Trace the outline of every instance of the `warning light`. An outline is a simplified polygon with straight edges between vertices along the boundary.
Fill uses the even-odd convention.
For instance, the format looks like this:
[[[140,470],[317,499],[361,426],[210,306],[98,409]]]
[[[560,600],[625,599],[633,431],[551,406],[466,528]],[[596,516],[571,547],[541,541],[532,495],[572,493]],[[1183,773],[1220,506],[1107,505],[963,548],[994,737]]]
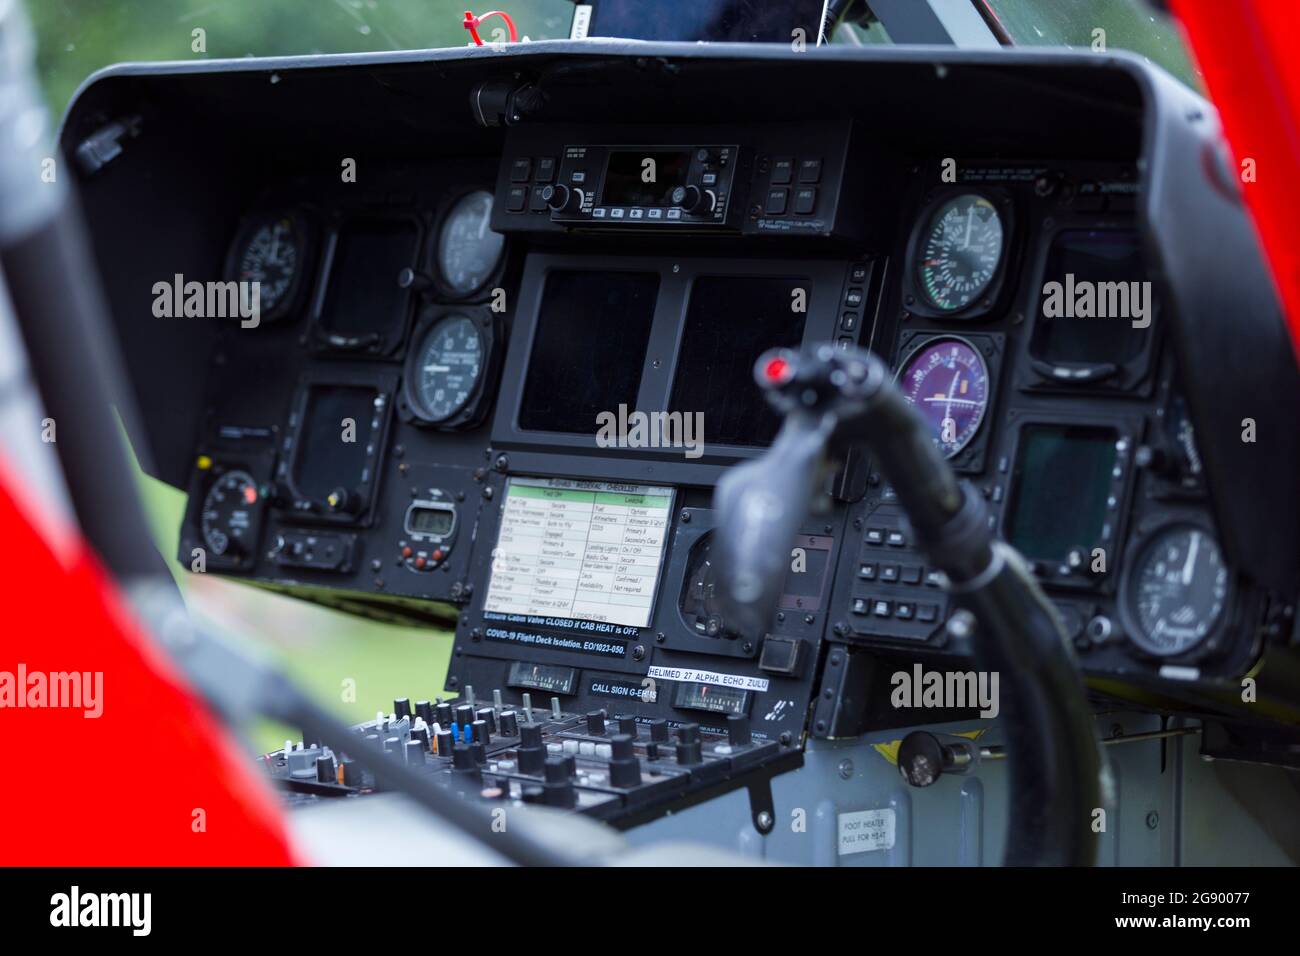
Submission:
[[[778,356],[769,360],[764,367],[764,376],[769,382],[782,383],[786,381],[791,377],[792,371],[791,364],[785,358]]]
[[[197,460],[196,464],[198,469],[204,471],[209,470],[212,465],[212,459],[206,455],[200,455]]]
[[[258,494],[257,489],[250,485],[246,485],[243,489],[243,496],[247,504],[251,505],[257,502]]]

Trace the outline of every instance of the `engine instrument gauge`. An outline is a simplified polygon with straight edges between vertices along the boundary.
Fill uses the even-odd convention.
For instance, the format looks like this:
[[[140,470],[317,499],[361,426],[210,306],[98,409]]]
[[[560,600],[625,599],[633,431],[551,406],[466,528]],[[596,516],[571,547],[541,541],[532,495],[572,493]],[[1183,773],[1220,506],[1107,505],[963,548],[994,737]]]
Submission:
[[[255,481],[246,471],[232,470],[222,475],[213,482],[205,497],[201,514],[201,529],[203,540],[211,554],[234,559],[252,553],[257,526],[257,508],[262,497]]]
[[[1190,523],[1165,527],[1146,542],[1129,572],[1126,591],[1131,637],[1144,650],[1162,657],[1183,654],[1204,642],[1217,626],[1226,606],[1229,576],[1218,544],[1207,531]]]
[[[967,446],[981,426],[988,405],[990,376],[987,364],[979,351],[966,339],[945,336],[929,340],[909,357],[898,374],[897,381],[905,397],[917,407],[930,427],[935,445],[950,459]]]
[[[941,202],[929,215],[919,236],[915,262],[921,293],[930,305],[943,313],[955,313],[970,307],[990,288],[1002,261],[1004,242],[1004,224],[993,201],[977,193],[964,193]]]
[[[436,319],[424,333],[409,359],[406,377],[406,398],[416,416],[427,425],[452,425],[481,392],[487,366],[489,341],[479,323],[467,315],[452,313]]]
[[[256,217],[241,227],[232,245],[227,270],[228,276],[241,283],[257,284],[260,320],[272,320],[285,314],[296,304],[305,281],[310,250],[308,225],[302,217],[290,212]],[[249,295],[244,290],[250,286],[241,286],[241,295]]]
[[[487,191],[479,190],[461,197],[449,210],[440,227],[436,251],[438,272],[447,292],[458,298],[466,298],[478,292],[496,271],[503,252],[505,236],[489,228],[494,196]]]

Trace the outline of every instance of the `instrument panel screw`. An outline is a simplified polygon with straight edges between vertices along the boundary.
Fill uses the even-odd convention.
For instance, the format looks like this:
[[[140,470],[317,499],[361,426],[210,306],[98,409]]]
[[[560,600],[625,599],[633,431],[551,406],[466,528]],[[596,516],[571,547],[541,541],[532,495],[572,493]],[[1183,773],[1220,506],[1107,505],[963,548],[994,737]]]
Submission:
[[[666,635],[662,632],[657,632],[655,636],[655,642],[661,644],[666,641]]]
[[[833,627],[833,633],[838,636],[844,636],[847,632],[847,626],[842,622],[836,622]]]
[[[782,745],[789,746],[792,740],[792,735],[788,732],[784,732],[778,737],[779,741]]]
[[[494,465],[495,469],[499,472],[505,472],[509,466],[509,461],[508,456],[504,454],[499,454],[495,460]]]
[[[814,623],[815,618],[813,614],[810,613],[805,615],[803,620],[805,624],[810,625]]]
[[[640,661],[644,659],[645,655],[645,649],[643,645],[636,645],[633,647],[632,656],[634,661]]]
[[[751,653],[753,649],[753,643],[746,641],[742,646],[742,650],[746,653]]]
[[[485,486],[482,491],[482,495],[485,499],[490,500],[493,498],[494,492],[492,486]]]
[[[1158,812],[1152,811],[1146,816],[1146,824],[1149,829],[1154,830],[1158,828],[1159,821]]]
[[[855,530],[862,530],[863,522],[861,517],[855,517],[853,520],[852,525]]]
[[[684,524],[690,522],[691,518],[690,512],[684,509],[680,514],[680,521]]]
[[[839,763],[837,768],[839,776],[843,779],[847,780],[852,777],[854,769],[852,761],[848,759],[844,759]]]
[[[765,810],[759,812],[755,819],[755,823],[760,832],[765,834],[771,831],[774,825],[773,815],[769,812]]]

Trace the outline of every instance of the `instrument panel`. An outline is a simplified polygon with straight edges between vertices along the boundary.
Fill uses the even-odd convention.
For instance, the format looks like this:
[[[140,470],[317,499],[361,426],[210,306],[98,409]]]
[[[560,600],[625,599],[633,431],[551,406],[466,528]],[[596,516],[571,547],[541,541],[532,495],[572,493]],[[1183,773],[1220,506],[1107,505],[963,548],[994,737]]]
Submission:
[[[1294,628],[1294,593],[1267,579],[1212,489],[1224,436],[1206,426],[1204,391],[1243,388],[1188,373],[1189,338],[1141,206],[1153,158],[1138,135],[1144,102],[1085,65],[1038,86],[1013,71],[970,71],[960,92],[932,67],[880,63],[874,103],[770,113],[757,100],[723,110],[702,90],[771,85],[759,63],[673,61],[680,74],[620,54],[600,68],[646,71],[627,83],[617,120],[597,119],[606,86],[537,75],[549,91],[491,109],[504,87],[469,59],[446,74],[467,96],[424,101],[443,126],[424,126],[390,85],[375,84],[366,131],[376,145],[355,182],[310,164],[249,169],[194,240],[150,251],[163,274],[193,272],[257,287],[258,321],[217,320],[166,335],[187,343],[197,411],[156,427],[168,461],[186,461],[189,498],[177,556],[184,567],[238,577],[352,613],[453,631],[446,695],[502,693],[501,709],[520,708],[524,693],[557,697],[564,727],[597,711],[722,741],[734,716],[763,754],[794,755],[807,735],[835,738],[880,725],[880,697],[851,686],[879,663],[965,660],[972,649],[953,597],[914,539],[896,495],[861,451],[836,461],[796,542],[755,542],[790,552],[790,577],[768,632],[738,634],[718,602],[712,490],[721,473],[768,448],[781,424],[752,383],[755,358],[772,347],[866,346],[885,358],[952,468],[984,495],[993,527],[1032,564],[1097,692],[1203,709],[1209,689],[1230,688]],[[1037,139],[989,105],[1009,88],[1044,108],[1096,100],[1097,137],[1047,122]],[[980,122],[940,138],[918,120],[923,90]],[[799,70],[853,72],[834,50]]]
[[[823,639],[892,654],[962,652],[946,625],[955,607],[912,541],[895,497],[865,461],[842,463],[822,521],[804,529],[819,570],[791,575],[791,598],[766,642],[736,641],[711,598],[707,491],[719,471],[768,445],[780,424],[752,387],[751,363],[762,350],[825,341],[868,345],[891,359],[898,382],[957,471],[982,489],[999,532],[1026,557],[1055,601],[1087,671],[1158,674],[1168,664],[1231,672],[1248,661],[1257,599],[1236,580],[1215,538],[1214,517],[1198,476],[1199,453],[1138,241],[1132,165],[959,160],[952,184],[936,159],[909,175],[848,184],[844,161],[806,153],[808,142],[852,152],[855,132],[834,125],[769,153],[772,132],[725,147],[575,146],[564,128],[543,149],[533,129],[424,212],[300,206],[250,211],[231,241],[232,276],[267,275],[274,309],[298,299],[305,360],[285,418],[251,427],[225,421],[201,444],[183,555],[205,546],[219,569],[352,591],[348,605],[404,614],[415,601],[451,601],[461,609],[455,682],[512,686],[504,663],[574,667],[587,687],[630,687],[625,676],[695,672],[693,653],[734,659],[731,670],[706,669],[704,686],[759,691],[799,676],[783,699],[804,707]],[[740,232],[772,217],[765,195],[808,182],[825,197],[897,190],[903,197],[890,245],[846,256],[841,246],[751,257],[649,254],[641,236],[661,233],[657,209],[704,238],[727,222]],[[529,235],[576,221],[564,210],[511,197],[584,186],[582,229],[531,248]],[[751,202],[746,226],[711,211],[692,214],[681,189],[692,184]],[[664,169],[668,181],[636,188],[634,171]],[[699,694],[673,691],[683,710],[704,710]],[[628,203],[619,217],[593,215],[619,196]],[[838,209],[793,214],[839,222]],[[801,721],[773,721],[793,739]],[[767,642],[780,668],[764,668]]]

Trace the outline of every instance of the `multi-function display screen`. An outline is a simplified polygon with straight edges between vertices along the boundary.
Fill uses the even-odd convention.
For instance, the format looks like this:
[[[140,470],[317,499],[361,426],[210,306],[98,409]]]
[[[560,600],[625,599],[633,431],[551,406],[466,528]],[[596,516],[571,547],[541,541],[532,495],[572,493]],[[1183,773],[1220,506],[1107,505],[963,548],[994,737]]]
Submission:
[[[812,297],[812,281],[805,277],[784,278],[751,276],[704,276],[694,280],[670,401],[672,411],[703,414],[704,446],[714,444],[750,446],[770,444],[780,427],[780,418],[768,405],[753,377],[754,364],[764,351],[776,347],[798,349],[802,342],[807,313]]]
[[[603,185],[602,204],[608,206],[639,206],[646,207],[671,205],[671,194],[676,187],[686,184],[690,160],[689,151],[661,151],[615,150],[610,152]]]
[[[310,388],[297,431],[293,470],[293,483],[297,493],[311,500],[322,501],[339,489],[352,493],[369,479],[369,447],[372,441],[371,431],[375,413],[375,401],[379,393],[371,386],[315,385]]]
[[[1059,282],[1066,315],[1045,316],[1046,295],[1040,301],[1040,306],[1029,348],[1034,357],[1050,364],[1121,365],[1139,355],[1149,328],[1134,328],[1134,308],[1133,295],[1145,278],[1137,234],[1126,230],[1069,230],[1056,236],[1047,256],[1042,287]],[[1109,315],[1114,305],[1129,307],[1114,310],[1122,314]]]
[[[522,429],[596,435],[598,427],[596,417],[602,412],[618,414],[620,404],[635,409],[657,299],[659,274],[647,272],[601,272],[558,270],[547,275],[517,421]]]
[[[648,626],[652,618],[673,502],[673,489],[667,487],[514,477],[508,483],[484,610],[495,613],[585,620],[640,627]]]
[[[1063,561],[1073,547],[1089,551],[1100,542],[1112,491],[1118,434],[1114,428],[1086,426],[1033,425],[1023,428],[1015,460],[1007,535],[1010,544],[1031,560]]]
[[[419,232],[413,222],[396,221],[356,221],[345,224],[338,237],[329,283],[320,321],[322,328],[328,332],[349,336],[375,335],[381,337],[404,321],[408,293],[396,284],[401,267],[414,265]]]

